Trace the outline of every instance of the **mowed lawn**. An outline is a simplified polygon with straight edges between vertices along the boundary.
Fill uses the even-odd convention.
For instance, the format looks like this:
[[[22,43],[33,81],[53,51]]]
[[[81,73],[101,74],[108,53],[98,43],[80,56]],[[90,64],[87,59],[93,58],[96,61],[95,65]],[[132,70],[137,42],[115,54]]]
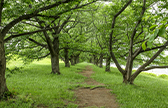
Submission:
[[[79,82],[83,82],[87,78],[77,73],[82,71],[87,65],[91,65],[95,73],[91,77],[97,81],[106,84],[108,88],[113,90],[110,92],[116,94],[116,100],[119,104],[121,108],[168,108],[168,83],[167,76],[164,76],[165,79],[156,76],[152,74],[142,74],[138,76],[135,80],[135,85],[128,85],[122,84],[122,76],[116,68],[111,68],[111,72],[104,72],[105,68],[100,68],[88,63],[80,63],[76,65],[69,68],[64,67],[64,63],[60,63],[60,67],[61,75],[56,75],[50,74],[51,70],[50,59],[45,59],[43,60],[34,62],[28,65],[25,65],[24,68],[19,71],[15,71],[14,75],[8,72],[6,73],[7,81],[7,85],[10,91],[17,95],[13,98],[9,98],[8,101],[0,101],[0,108],[35,108],[39,107],[58,108],[56,107],[65,108],[76,108],[79,106],[75,103],[74,105],[75,97],[73,90],[78,87],[87,86]],[[22,63],[18,61],[12,61],[7,65],[11,70],[15,66],[22,66]]]

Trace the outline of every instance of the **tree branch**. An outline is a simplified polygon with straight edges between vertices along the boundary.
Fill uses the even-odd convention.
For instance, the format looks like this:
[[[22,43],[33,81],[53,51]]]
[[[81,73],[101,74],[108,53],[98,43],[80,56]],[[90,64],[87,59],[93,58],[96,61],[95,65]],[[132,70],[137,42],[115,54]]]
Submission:
[[[148,67],[141,71],[146,71],[157,68],[168,68],[168,66],[152,66]]]
[[[58,31],[54,31],[57,33],[55,34],[59,34],[63,28],[68,22],[68,20],[71,18],[72,12],[71,15],[69,15],[59,28]]]
[[[61,17],[60,16],[56,16],[58,15],[54,16],[50,15],[50,16],[38,14],[36,16],[44,17],[57,19]]]
[[[44,58],[50,55],[50,53],[46,54],[46,55],[35,58],[34,57],[30,57],[28,58],[34,59],[38,59],[36,58],[40,59]]]
[[[24,21],[21,22],[21,23],[30,25],[35,27],[40,28],[39,26],[29,23],[28,23]]]
[[[158,57],[159,54],[165,49],[166,49],[166,46],[168,46],[168,40],[164,45],[164,47],[160,48],[149,60],[140,67],[138,68],[134,74],[132,74],[132,80],[134,80],[138,74],[140,74],[145,68],[146,67],[151,64],[156,57]]]
[[[123,75],[125,72],[121,67],[116,58],[112,50],[112,38],[114,30],[115,22],[116,18],[130,5],[132,1],[133,0],[129,0],[124,6],[123,8],[122,6],[122,8],[119,12],[114,15],[112,23],[112,27],[111,28],[112,30],[110,34],[109,45],[110,43],[109,48],[109,50],[112,58],[118,69]]]
[[[31,17],[37,16],[38,13],[43,11],[46,10],[47,10],[60,5],[61,4],[67,3],[72,1],[70,0],[62,0],[64,1],[60,1],[55,3],[51,5],[45,6],[41,8],[37,9],[33,12],[30,14],[22,15],[12,21],[5,26],[2,31],[2,37],[4,38],[7,32],[16,24],[23,20],[33,18]],[[66,12],[70,11],[71,10],[67,10]],[[61,13],[58,15],[62,14],[64,13]]]
[[[28,38],[30,41],[40,46],[47,48],[47,45],[43,44],[42,44],[31,38]]]
[[[54,28],[56,28],[54,27],[52,28],[45,28],[43,29],[30,32],[27,32],[15,35],[12,35],[8,37],[4,40],[5,43],[13,38],[14,38],[26,35],[31,35],[35,33],[41,32],[53,29]]]
[[[47,42],[48,48],[51,54],[51,55],[55,55],[56,54],[52,44],[51,38],[49,37],[46,31],[43,31],[43,33]],[[36,20],[39,24],[41,28],[45,28],[42,26],[42,21],[40,21],[37,17]],[[53,27],[56,29],[59,27],[57,26]]]
[[[1,26],[2,14],[3,7],[4,3],[4,0],[1,0],[0,5],[0,28]],[[1,27],[0,29],[1,31]]]
[[[164,45],[155,47],[151,48],[148,48],[145,50],[142,49],[142,45],[140,48],[139,46],[139,50],[138,48],[134,53],[133,58],[134,58],[140,54],[141,53],[153,50],[158,49],[166,46]]]

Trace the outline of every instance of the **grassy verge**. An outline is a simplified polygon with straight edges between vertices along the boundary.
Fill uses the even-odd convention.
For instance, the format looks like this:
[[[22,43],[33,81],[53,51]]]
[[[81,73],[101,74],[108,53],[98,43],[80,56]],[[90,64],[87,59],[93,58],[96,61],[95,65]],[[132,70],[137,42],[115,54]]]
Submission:
[[[112,89],[112,93],[116,94],[117,101],[119,102],[121,108],[167,108],[168,104],[168,91],[167,93],[168,87],[168,80],[163,79],[158,77],[146,74],[145,73],[140,75],[136,78],[134,83],[137,85],[128,85],[122,84],[122,77],[121,75],[116,68],[111,68],[112,73],[111,71],[110,73],[103,71],[106,69],[101,69],[95,66],[93,66],[93,71],[97,72],[91,77],[93,78],[99,82],[103,83],[107,85],[109,89]],[[165,75],[164,76],[165,78]]]
[[[86,65],[90,65],[92,64],[82,63],[78,64],[69,68],[64,67],[64,63],[60,63],[60,67],[61,75],[56,75],[50,74],[51,70],[50,63],[50,59],[45,59],[41,61],[34,62],[22,69],[18,73],[17,71],[13,74],[8,73],[10,72],[5,73],[10,75],[7,78],[7,85],[10,91],[16,94],[16,97],[12,99],[8,99],[8,101],[0,101],[0,108],[35,108],[39,107],[58,108],[56,107],[65,108],[75,108],[79,105],[74,104],[75,99],[74,94],[72,90],[80,86],[88,86],[84,84],[79,84],[79,82],[83,82],[87,78],[77,73],[84,69]],[[119,103],[121,108],[167,108],[168,104],[168,81],[165,75],[158,77],[154,75],[150,74],[144,73],[138,76],[135,81],[136,86],[122,84],[122,77],[116,68],[111,68],[112,72],[109,73],[104,71],[106,69],[97,67],[93,65],[92,66],[94,73],[91,77],[99,82],[106,84],[109,89],[112,89],[112,93],[116,94],[116,98],[118,103]],[[22,66],[22,62],[12,62],[7,66],[10,68],[17,66]]]
[[[60,70],[62,74],[60,75],[56,75],[50,74],[51,70],[50,64],[50,60],[49,59],[45,59],[43,60],[38,62],[34,62],[29,65],[28,65],[23,69],[19,70],[22,72],[15,72],[15,74],[6,73],[11,75],[7,77],[7,85],[10,91],[11,91],[16,94],[16,97],[7,101],[1,101],[0,104],[0,108],[25,108],[40,107],[44,107],[55,108],[59,107],[74,108],[78,106],[72,102],[75,100],[74,95],[74,93],[70,90],[80,86],[77,82],[83,82],[85,78],[86,77],[74,72],[78,72],[82,70],[80,69],[84,69],[87,64],[85,63],[79,64],[75,66],[71,66],[71,68],[66,68],[63,63],[60,63]],[[19,67],[22,63],[11,62],[9,65],[12,69],[16,63]]]

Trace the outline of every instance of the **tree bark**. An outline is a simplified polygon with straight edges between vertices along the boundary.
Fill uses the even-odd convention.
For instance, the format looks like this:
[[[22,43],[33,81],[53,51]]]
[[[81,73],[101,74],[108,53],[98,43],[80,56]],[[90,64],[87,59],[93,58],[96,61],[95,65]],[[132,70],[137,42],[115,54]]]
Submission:
[[[57,75],[61,74],[59,68],[59,56],[57,55],[51,55],[51,60],[52,72],[50,73],[57,74],[59,74]]]
[[[65,58],[65,67],[70,67],[69,59],[68,54],[68,48],[65,48],[64,50],[65,56],[64,54]]]
[[[53,43],[53,47],[54,53],[50,51],[51,55],[51,60],[52,72],[50,73],[57,74],[61,74],[59,68],[59,38],[57,35],[54,39]]]
[[[2,99],[6,91],[7,93],[9,91],[6,85],[6,80],[5,76],[6,64],[5,54],[4,43],[3,39],[0,33],[0,99]]]
[[[71,65],[75,65],[74,58],[73,54],[72,56],[71,54],[71,60],[70,58]]]
[[[98,61],[99,61],[96,55],[93,55],[94,63],[94,65],[98,66]]]
[[[100,57],[100,63],[99,67],[102,68],[103,68],[103,54],[101,54]]]
[[[75,56],[74,57],[75,64],[79,63],[79,55],[81,54],[79,54]]]
[[[110,65],[111,57],[109,55],[106,59],[106,67],[105,71],[108,72],[110,72]]]
[[[5,55],[4,40],[5,35],[6,34],[2,35],[1,28],[0,29],[0,99],[2,99],[6,91],[7,93],[9,91],[6,84],[5,72],[6,70],[6,60]],[[3,6],[4,4],[4,0],[1,0],[0,5],[0,27],[1,25],[1,21]]]
[[[93,63],[95,66],[96,62],[96,57],[97,56],[93,55]]]

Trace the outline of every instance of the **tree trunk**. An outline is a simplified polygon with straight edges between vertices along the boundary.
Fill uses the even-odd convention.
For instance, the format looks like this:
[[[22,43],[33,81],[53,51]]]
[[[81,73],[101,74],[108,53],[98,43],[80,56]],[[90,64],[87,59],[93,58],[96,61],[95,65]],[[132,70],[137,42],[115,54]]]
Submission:
[[[61,74],[59,68],[59,37],[58,36],[54,38],[53,44],[53,48],[54,52],[51,51],[53,50],[50,50],[51,56],[51,60],[52,72],[51,73],[55,74],[59,74],[57,75]]]
[[[79,56],[80,54],[76,55],[74,58],[75,64],[79,63]]]
[[[96,58],[96,65],[97,67],[99,63],[99,59],[97,58]]]
[[[57,74],[61,74],[59,68],[59,55],[58,54],[56,55],[51,55],[51,60],[52,72],[50,73]]]
[[[68,49],[66,48],[64,49],[65,57],[65,67],[70,67],[68,54]]]
[[[111,56],[108,56],[106,59],[106,67],[105,71],[108,72],[110,72],[110,66]]]
[[[79,53],[76,57],[76,63],[79,63],[79,55],[80,55]]]
[[[102,68],[103,68],[103,54],[101,54],[100,57],[100,63],[99,67]]]
[[[129,78],[126,73],[124,76],[123,74],[123,83],[128,84],[132,84],[133,86],[133,80],[131,80],[131,75]]]
[[[75,65],[74,58],[73,54],[72,56],[71,54],[71,60],[70,58],[71,65]]]
[[[5,53],[4,44],[1,34],[0,37],[0,99],[2,99],[6,91],[7,93],[9,91],[6,85],[6,80],[5,76],[6,64]]]
[[[92,57],[89,58],[89,63],[94,63],[92,61]]]
[[[96,55],[93,55],[93,64],[96,65]]]

